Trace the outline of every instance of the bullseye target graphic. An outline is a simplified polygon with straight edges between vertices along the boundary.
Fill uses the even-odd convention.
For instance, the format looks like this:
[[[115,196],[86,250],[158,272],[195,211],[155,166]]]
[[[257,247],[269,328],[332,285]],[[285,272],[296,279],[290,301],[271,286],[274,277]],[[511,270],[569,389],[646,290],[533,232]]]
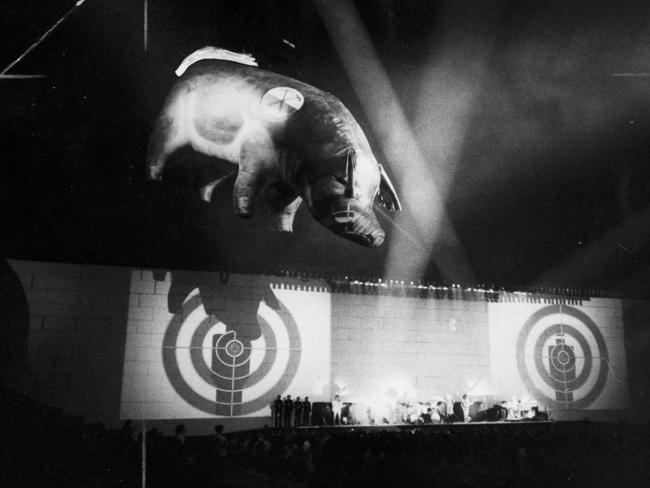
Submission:
[[[289,386],[297,371],[301,355],[300,335],[296,324],[291,314],[279,300],[277,309],[272,309],[260,302],[255,324],[243,323],[238,314],[223,312],[229,319],[221,321],[218,316],[207,316],[198,295],[185,301],[182,313],[178,313],[171,319],[163,339],[162,357],[166,376],[176,392],[185,402],[208,414],[222,416],[235,416],[252,414],[268,407],[277,394],[281,394]]]
[[[517,345],[517,364],[519,373],[529,392],[541,403],[555,409],[586,409],[602,392],[607,382],[609,357],[605,341],[596,324],[582,311],[566,305],[551,305],[538,310],[525,323],[519,335]]]

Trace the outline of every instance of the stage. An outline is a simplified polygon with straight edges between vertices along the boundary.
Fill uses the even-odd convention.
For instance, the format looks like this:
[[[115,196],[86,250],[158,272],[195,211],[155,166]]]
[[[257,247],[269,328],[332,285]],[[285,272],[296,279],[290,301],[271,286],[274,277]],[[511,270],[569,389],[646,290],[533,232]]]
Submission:
[[[335,432],[339,433],[344,431],[357,432],[370,432],[431,431],[439,430],[442,431],[448,431],[456,429],[463,429],[482,428],[487,426],[499,428],[509,428],[515,426],[539,425],[557,423],[549,420],[519,420],[507,421],[492,422],[488,421],[474,422],[435,423],[399,424],[357,424],[323,425],[292,427],[270,427],[256,430],[280,432],[295,430],[301,432]],[[571,423],[569,422],[558,422],[561,423]]]

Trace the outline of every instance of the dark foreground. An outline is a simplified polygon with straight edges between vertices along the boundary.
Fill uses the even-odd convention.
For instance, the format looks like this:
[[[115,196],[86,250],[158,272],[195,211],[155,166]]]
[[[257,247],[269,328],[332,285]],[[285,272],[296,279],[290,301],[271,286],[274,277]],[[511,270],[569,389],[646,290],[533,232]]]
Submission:
[[[494,423],[410,426],[269,429],[225,434],[225,441],[215,436],[191,437],[165,436],[151,430],[147,435],[147,487],[250,487],[285,486],[346,487],[384,486],[415,487],[645,487],[650,485],[650,426],[644,425],[579,422],[529,422],[525,423]],[[133,487],[142,486],[142,440],[128,428],[117,431],[105,429],[102,424],[91,424],[3,389],[2,413],[0,486],[42,487]]]

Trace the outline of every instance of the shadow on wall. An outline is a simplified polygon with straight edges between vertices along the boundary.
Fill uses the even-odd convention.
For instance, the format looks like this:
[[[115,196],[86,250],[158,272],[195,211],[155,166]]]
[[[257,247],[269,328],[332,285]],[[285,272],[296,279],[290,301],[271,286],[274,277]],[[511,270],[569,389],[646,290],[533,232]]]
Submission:
[[[28,351],[29,325],[29,312],[27,300],[22,284],[18,276],[4,259],[0,263],[0,368],[3,385],[16,389],[22,382],[23,377],[29,373],[27,357]]]
[[[120,397],[129,306],[131,270],[127,268],[113,268],[70,264],[8,260],[0,263],[0,361],[3,386],[27,395],[40,402],[63,410],[70,414],[83,416],[86,420],[103,422],[114,427],[119,421]]]
[[[650,329],[648,325],[648,317],[650,317],[650,302],[638,300],[624,300],[623,307],[625,330],[625,346],[628,365],[628,376],[632,419],[636,422],[650,422],[650,357],[648,353],[650,349]]]
[[[263,317],[258,316],[258,309],[262,301],[281,317],[292,340],[298,344],[300,340],[295,323],[287,309],[281,304],[267,282],[229,284],[230,277],[229,273],[210,274],[187,271],[172,271],[171,284],[167,299],[169,312],[175,316],[165,334],[164,349],[176,348],[176,339],[186,319],[198,307],[202,305],[207,316],[198,326],[192,336],[191,359],[195,372],[206,382],[215,388],[214,402],[195,394],[183,379],[178,363],[173,359],[175,355],[165,353],[165,371],[176,392],[196,408],[207,413],[230,417],[251,413],[267,407],[276,393],[277,388],[284,389],[294,376],[295,371],[286,372],[272,390],[264,392],[255,400],[243,401],[243,393],[264,379],[275,365],[278,345],[276,335]],[[219,323],[225,324],[225,332],[213,334],[210,339],[211,363],[206,362],[202,351],[205,347],[205,339]],[[251,357],[255,350],[263,347],[263,359],[255,369],[252,365]],[[159,281],[164,280],[166,272],[154,272],[154,278]],[[186,300],[195,289],[199,289],[199,296],[192,300]],[[293,359],[292,366],[296,366],[299,361],[299,347]],[[254,342],[262,337],[264,346]]]

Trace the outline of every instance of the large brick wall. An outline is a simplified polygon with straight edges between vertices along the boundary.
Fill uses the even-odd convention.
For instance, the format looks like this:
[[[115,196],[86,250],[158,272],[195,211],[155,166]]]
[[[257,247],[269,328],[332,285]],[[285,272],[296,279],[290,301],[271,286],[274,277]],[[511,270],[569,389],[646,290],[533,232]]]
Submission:
[[[130,309],[138,306],[139,295],[130,293],[130,269],[46,263],[11,261],[5,272],[14,272],[26,300],[26,310],[13,310],[12,316],[3,318],[11,327],[16,325],[16,319],[26,315],[24,336],[15,338],[14,347],[21,347],[20,341],[26,344],[27,358],[17,359],[9,368],[5,381],[46,403],[60,407],[71,413],[81,415],[88,419],[115,424],[118,418],[125,338],[125,326]]]
[[[625,411],[629,408],[627,370],[622,302],[618,299],[593,298],[577,304],[559,303],[489,303],[491,357],[490,362],[494,373],[491,379],[492,390],[519,396],[526,395],[544,398],[544,404],[556,419],[593,418],[612,418],[611,412],[619,411],[619,418],[627,417]],[[552,363],[557,365],[553,374],[547,366]]]
[[[7,351],[26,351],[26,357],[3,362],[3,382],[68,412],[117,427],[123,418],[170,420],[202,419],[214,423],[215,419],[236,429],[269,423],[269,401],[275,394],[309,395],[312,401],[327,401],[338,391],[345,401],[374,403],[404,399],[430,400],[469,392],[475,399],[490,401],[532,395],[533,389],[523,381],[515,345],[522,325],[553,301],[532,296],[523,303],[510,303],[505,293],[499,303],[490,303],[480,297],[419,298],[378,293],[334,293],[326,281],[315,279],[176,271],[168,272],[126,268],[9,261],[1,267],[3,304],[0,322]],[[622,304],[621,300],[590,300],[570,305],[591,319],[608,343],[607,358],[600,357],[597,343],[590,342],[595,373],[608,368],[602,395],[574,412],[583,419],[591,408],[610,410],[627,408],[627,385]],[[634,324],[647,323],[648,307],[635,302]],[[560,313],[559,323],[576,324],[569,308]],[[585,368],[583,358],[576,357],[577,369]],[[237,358],[247,358],[243,367]]]
[[[450,395],[456,398],[468,391],[479,391],[481,381],[490,375],[487,317],[487,305],[485,301],[444,300],[388,296],[380,296],[337,293],[332,296],[332,370],[335,387],[343,388],[351,400],[380,396],[392,396],[429,400]]]
[[[122,392],[122,416],[132,418],[211,418],[216,415],[270,417],[269,406],[275,395],[288,392],[296,396],[311,395],[312,400],[329,399],[330,368],[330,297],[323,282],[306,284],[300,280],[263,276],[209,273],[194,273],[174,271],[155,283],[155,294],[140,294],[140,308],[130,310],[125,353],[124,386]],[[233,370],[227,363],[222,371],[210,354],[214,336],[223,336],[232,330],[244,348],[252,348],[249,362]],[[254,373],[259,369],[267,373],[255,375],[259,380],[248,379],[239,386],[237,379]],[[207,380],[197,375],[197,363],[202,365]],[[139,289],[139,275],[133,274],[133,289]],[[200,355],[193,357],[191,348],[203,347]],[[238,362],[221,350],[227,361]],[[241,394],[230,394],[231,390],[241,390]],[[212,374],[221,374],[220,380]]]

